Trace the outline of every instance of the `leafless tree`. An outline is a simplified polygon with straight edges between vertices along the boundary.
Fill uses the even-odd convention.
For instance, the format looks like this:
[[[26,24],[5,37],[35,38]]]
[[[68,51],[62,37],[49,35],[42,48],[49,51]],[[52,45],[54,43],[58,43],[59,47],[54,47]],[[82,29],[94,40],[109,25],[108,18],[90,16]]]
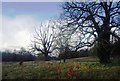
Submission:
[[[57,44],[56,42],[57,46],[58,47],[56,47],[59,52],[59,58],[64,60],[62,61],[65,62],[67,57],[66,57],[69,51],[69,39],[65,36],[64,35],[62,31],[60,30],[62,29],[58,29],[61,31],[58,33],[57,41],[56,39]]]
[[[110,35],[114,37],[118,40],[120,40],[120,34],[119,36],[117,32],[120,32],[120,22],[119,24],[120,18],[120,1],[118,2],[102,2],[98,1],[100,2],[66,2],[62,5],[63,11],[63,13],[61,17],[64,20],[66,20],[66,24],[64,28],[65,31],[69,31],[70,36],[71,35],[77,32],[80,33],[80,37],[82,37],[78,44],[77,42],[76,48],[78,49],[85,46],[92,46],[96,41],[99,48],[98,49],[98,54],[101,63],[106,63],[110,62],[110,49],[109,51],[110,45]]]
[[[65,32],[62,31],[62,29],[64,21],[63,21],[59,19],[55,21],[56,25],[54,28],[56,31],[56,37],[54,42],[55,48],[54,46],[54,50],[57,57],[58,55],[61,60],[62,58],[65,63],[66,59],[67,49],[65,48],[69,48],[68,44],[69,44],[68,40],[69,42],[69,39]]]
[[[56,33],[54,27],[55,25],[56,27],[55,22],[50,21],[47,23],[42,23],[39,28],[39,29],[36,30],[36,36],[34,38],[32,49],[35,51],[41,52],[45,57],[45,60],[48,60],[48,55],[52,53],[55,48],[55,46],[54,42],[56,38],[56,34],[54,33]]]

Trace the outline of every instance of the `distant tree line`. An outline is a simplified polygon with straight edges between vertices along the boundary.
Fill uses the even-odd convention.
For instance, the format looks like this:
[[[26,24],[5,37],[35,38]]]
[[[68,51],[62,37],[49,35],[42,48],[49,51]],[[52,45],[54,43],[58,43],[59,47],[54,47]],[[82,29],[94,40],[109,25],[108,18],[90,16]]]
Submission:
[[[2,54],[2,61],[34,61],[36,59],[36,55],[35,57],[31,52],[21,49],[20,51],[13,51],[15,52],[5,51],[1,52],[0,54]]]
[[[59,55],[58,59],[61,59],[59,60],[64,59],[64,61],[67,59],[75,58],[84,57],[88,57],[89,55],[89,50],[87,49],[82,49],[78,51],[72,51],[70,50],[66,53],[64,52],[60,54]]]

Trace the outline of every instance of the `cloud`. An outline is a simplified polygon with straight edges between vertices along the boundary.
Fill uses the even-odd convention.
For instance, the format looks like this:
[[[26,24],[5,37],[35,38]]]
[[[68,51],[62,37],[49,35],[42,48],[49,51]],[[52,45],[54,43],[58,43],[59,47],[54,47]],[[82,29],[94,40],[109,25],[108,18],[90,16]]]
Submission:
[[[2,33],[0,33],[0,37],[2,40],[2,45],[0,47],[1,50],[8,49],[14,49],[18,48],[23,47],[27,48],[30,44],[35,30],[35,27],[38,27],[40,25],[40,21],[36,20],[31,16],[27,16],[21,15],[22,16],[17,16],[13,18],[14,17],[10,17],[4,16],[2,18]]]

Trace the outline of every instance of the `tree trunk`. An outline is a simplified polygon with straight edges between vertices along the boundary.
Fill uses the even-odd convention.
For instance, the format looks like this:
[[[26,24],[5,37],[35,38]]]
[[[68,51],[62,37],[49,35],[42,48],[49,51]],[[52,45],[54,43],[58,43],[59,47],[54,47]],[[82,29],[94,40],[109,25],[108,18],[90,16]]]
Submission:
[[[98,41],[98,45],[97,52],[99,53],[97,53],[100,60],[100,63],[110,63],[110,34],[108,32],[104,31],[105,32],[101,32],[101,33],[98,38],[99,38]]]
[[[45,61],[49,61],[48,54],[45,54]]]
[[[66,53],[64,53],[63,56],[63,61],[65,64],[66,60]]]
[[[65,57],[63,60],[64,64],[66,61]]]

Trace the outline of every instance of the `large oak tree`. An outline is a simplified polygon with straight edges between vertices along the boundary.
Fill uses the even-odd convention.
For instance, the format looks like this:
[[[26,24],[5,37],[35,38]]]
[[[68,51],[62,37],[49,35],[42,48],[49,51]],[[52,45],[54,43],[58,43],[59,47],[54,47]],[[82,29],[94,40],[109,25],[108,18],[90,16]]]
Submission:
[[[110,42],[111,36],[115,37],[118,40],[120,40],[120,36],[118,35],[117,31],[120,31],[120,22],[119,24],[120,18],[120,2],[65,2],[62,6],[63,10],[62,19],[63,17],[64,21],[65,19],[67,24],[65,25],[64,29],[70,31],[70,33],[71,35],[75,33],[76,31],[80,31],[81,34],[79,35],[83,36],[83,39],[80,40],[77,46],[78,49],[84,46],[91,46],[96,43],[97,43],[98,47],[98,56],[100,60],[101,63],[106,63],[110,62]]]

